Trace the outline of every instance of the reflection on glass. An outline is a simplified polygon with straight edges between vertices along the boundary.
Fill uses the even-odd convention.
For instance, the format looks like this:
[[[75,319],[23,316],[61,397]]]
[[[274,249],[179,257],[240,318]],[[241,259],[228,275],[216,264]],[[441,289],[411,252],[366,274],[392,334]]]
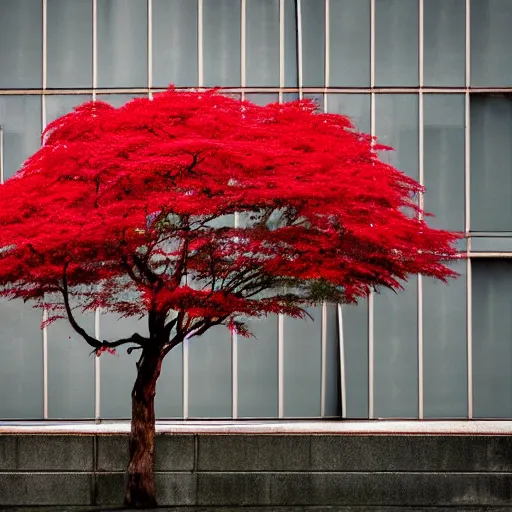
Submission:
[[[41,322],[42,318],[41,311],[25,304],[20,300],[8,301],[0,300],[0,323],[2,331],[2,341],[0,345],[0,419],[43,419],[43,360]]]
[[[74,107],[75,107],[92,100],[92,96],[88,95],[49,95],[45,97],[46,105],[46,124],[50,123],[56,119],[72,111]]]
[[[115,355],[105,353],[100,356],[100,417],[108,419],[124,419],[131,418],[131,393],[136,377],[136,363],[140,356],[140,351],[136,350],[127,355],[129,345],[118,347]],[[148,336],[147,318],[139,319],[134,317],[119,319],[117,315],[108,313],[100,315],[100,338],[110,341],[132,336],[136,332],[143,336]],[[157,384],[157,395],[162,387],[166,387],[162,374]]]
[[[374,415],[378,418],[384,417],[406,418],[417,417],[418,413],[418,336],[417,277],[411,277],[404,290],[397,294],[390,290],[382,290],[380,294],[376,294],[374,300]]]
[[[41,127],[41,100],[40,96],[13,96],[9,95],[5,96],[0,95],[0,122],[3,132],[3,158],[4,180],[14,175],[26,159],[40,147]]]
[[[203,2],[203,45],[204,67],[204,78],[206,86],[239,86],[241,81],[241,57],[240,53],[241,19],[240,0],[218,0],[214,2]]]
[[[94,357],[91,353],[91,348],[80,335],[75,332],[66,320],[59,320],[48,326],[48,413],[50,418],[90,419],[94,417]],[[88,333],[94,336],[94,314],[83,315],[76,312],[74,316],[78,323]]]
[[[238,335],[238,417],[278,417],[278,316],[273,316],[258,320],[248,320],[247,325],[256,338],[244,338]]]
[[[92,88],[92,2],[80,0],[47,0],[47,85],[51,88]]]
[[[42,84],[42,53],[41,49],[42,35],[42,3],[34,0],[22,0],[8,1],[2,0],[0,4],[0,88],[10,89],[15,88],[40,88]]]
[[[424,3],[424,84],[430,86],[464,86],[465,82],[465,0],[429,0]]]
[[[212,328],[201,336],[193,337],[188,341],[189,345],[189,416],[193,418],[199,418],[232,417],[232,383],[231,360],[231,338],[229,330],[223,326],[218,326]]]
[[[442,229],[464,231],[465,193],[465,135],[464,131],[465,117],[465,101],[463,95],[455,94],[433,94],[424,96],[424,183],[427,191],[424,197],[425,210],[432,213],[436,216],[429,219],[429,225]]]
[[[285,7],[284,24],[284,53],[285,61],[284,65],[285,69],[285,87],[298,87],[298,67],[296,17],[296,4],[295,0],[284,0]]]
[[[375,78],[377,86],[418,86],[418,2],[414,0],[375,0]]]
[[[396,167],[407,175],[417,180],[418,176],[418,95],[396,94],[376,95],[375,115],[376,119],[376,133],[381,143],[393,147],[394,151],[383,152],[380,156],[382,160]]]
[[[330,113],[335,113],[344,115],[349,117],[358,130],[365,133],[370,133],[371,129],[370,102],[370,94],[327,94],[327,111]]]
[[[330,28],[330,86],[343,87],[368,87],[370,83],[370,0],[331,0],[329,20]]]
[[[279,0],[260,0],[256,2],[246,2],[246,24],[246,80],[248,86],[279,86]]]
[[[423,278],[423,360],[424,382],[424,417],[429,418],[458,417],[467,417],[466,312],[466,261],[460,261],[453,264],[452,268],[461,275],[458,279],[450,281],[449,285],[426,277]]]
[[[501,87],[512,85],[512,67],[510,63],[510,48],[512,44],[512,2],[508,0],[471,0],[471,86],[478,87],[486,86]]]
[[[471,178],[470,182],[471,190],[470,204],[471,210],[471,231],[512,231],[512,202],[510,198],[512,187],[512,146],[510,142],[512,138],[512,100],[506,95],[471,95],[470,116],[471,152],[470,156],[471,170]]]
[[[318,0],[301,0],[301,11],[302,57],[302,76],[303,86],[308,87],[320,87],[324,85],[325,75],[325,13],[324,2],[318,2]]]
[[[284,417],[320,417],[321,379],[321,338],[322,332],[321,307],[306,308],[313,320],[308,317],[303,320],[284,317],[283,357],[284,373],[283,377],[284,383]]]
[[[154,86],[165,87],[171,84],[178,86],[197,86],[198,65],[197,58],[198,51],[197,42],[198,7],[197,0],[153,0],[152,7],[152,30],[153,46],[152,59],[153,63],[152,74],[152,81]]]
[[[369,379],[368,372],[369,364],[368,341],[368,300],[361,299],[357,305],[342,305],[342,328],[345,365],[345,380],[346,406],[345,417],[350,418],[367,418],[369,409]]]
[[[147,2],[136,0],[102,0],[97,3],[98,70],[98,87],[147,87],[148,82],[147,69]]]
[[[512,262],[508,260],[477,259],[472,261],[472,306],[473,380],[473,416],[479,418],[512,418],[512,367],[510,363],[512,359],[512,314],[512,296],[510,292],[512,284]]]

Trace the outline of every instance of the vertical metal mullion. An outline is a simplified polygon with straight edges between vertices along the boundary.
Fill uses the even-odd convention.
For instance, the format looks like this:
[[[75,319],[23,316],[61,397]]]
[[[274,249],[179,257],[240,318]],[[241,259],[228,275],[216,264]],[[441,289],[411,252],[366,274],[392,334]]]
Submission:
[[[203,50],[203,0],[198,0],[198,37],[198,85],[200,88],[204,86],[204,73]]]
[[[325,0],[325,40],[324,44],[325,60],[324,69],[325,73],[324,82],[324,112],[328,112],[327,100],[328,102],[328,97],[327,93],[330,85],[330,0]]]
[[[97,18],[98,14],[97,5],[97,0],[92,0],[92,85],[92,100],[96,101],[96,91],[98,84],[98,67],[97,63],[98,59],[97,28]],[[101,418],[101,387],[100,358],[98,357],[94,357],[94,411],[95,419],[98,423]],[[96,339],[101,340],[100,318],[101,312],[98,307],[95,311],[95,333]]]
[[[325,302],[322,304],[321,327],[321,378],[320,401],[320,416],[323,417],[325,416],[326,403],[326,381],[327,345],[327,305]]]
[[[322,305],[321,345],[321,395],[321,417],[325,417],[326,403],[326,375],[327,353],[327,305],[324,301]],[[325,74],[324,79],[323,110],[327,113],[327,89],[329,85],[329,51],[330,47],[329,40],[329,22],[330,0],[325,0],[324,4],[325,12],[325,30],[324,53],[325,56],[324,67]]]
[[[278,387],[278,417],[283,419],[284,415],[284,315],[279,313],[278,320]]]
[[[285,0],[280,0],[279,7],[279,28],[280,26],[279,35],[279,103],[283,103],[283,94],[282,90],[285,86]]]
[[[92,88],[93,86],[92,97],[93,101],[96,100],[96,91],[98,84],[98,66],[97,62],[98,58],[97,41],[97,0],[92,0],[92,27],[93,31],[92,38],[92,53],[93,63],[92,70]]]
[[[240,78],[241,82],[241,99],[244,100],[245,99],[246,77],[246,11],[247,5],[246,0],[241,0],[241,14],[240,23],[241,21],[240,41],[241,53],[240,51],[241,59],[241,74]]]
[[[298,79],[299,99],[303,99],[303,54],[302,25],[302,17],[301,0],[296,0],[297,18],[297,47]]]
[[[471,74],[470,63],[470,0],[466,0],[466,36],[465,55],[466,59],[465,82],[465,186],[465,232],[467,239],[467,264],[466,297],[467,363],[467,398],[468,402],[467,406],[469,419],[473,419],[473,364],[472,341],[472,263],[469,256],[471,249],[470,224],[470,120],[470,80]]]
[[[152,57],[153,52],[152,43],[152,24],[153,0],[147,0],[147,61],[148,59],[147,66],[148,94],[148,96],[151,100],[152,96],[152,78],[153,80]]]
[[[95,379],[94,392],[95,399],[94,410],[95,419],[98,423],[101,419],[101,407],[100,368],[100,357],[95,356],[94,359],[95,363],[94,368],[94,377]],[[95,311],[94,323],[95,327],[95,336],[97,340],[101,340],[101,330],[100,321],[101,311],[99,307]]]
[[[418,160],[419,172],[419,181],[422,186],[424,185],[424,102],[422,89],[424,80],[424,68],[423,64],[424,58],[424,34],[423,30],[424,24],[424,0],[419,0],[419,17],[418,21],[419,29],[419,84],[420,88],[418,100],[419,137],[418,143],[419,151]],[[418,376],[418,415],[419,419],[424,419],[424,380],[423,315],[423,279],[421,273],[418,277],[417,291],[418,311]],[[419,193],[419,206],[422,211],[424,205],[424,198],[423,193]],[[423,216],[422,212],[419,213],[421,219]]]
[[[344,350],[343,318],[343,313],[342,306],[338,304],[338,328],[339,350],[340,377],[341,399],[341,416],[344,420],[347,416],[346,389],[345,355]]]
[[[370,0],[370,86],[372,90],[375,88],[375,0]]]
[[[368,415],[369,419],[374,419],[374,293],[372,290],[368,298]],[[375,70],[375,0],[371,0],[370,5],[370,79],[371,94],[370,97],[371,137],[375,136]]]
[[[47,85],[47,0],[42,0],[42,87],[43,93],[41,96],[41,130],[43,131],[46,125],[46,99],[45,92]],[[42,330],[43,360],[43,418],[48,420],[48,331],[45,324]],[[45,307],[42,312],[42,320],[44,324],[48,317],[48,312]]]
[[[232,332],[231,335],[232,349],[231,354],[232,352],[232,418],[237,420],[238,416],[238,337],[236,332]]]

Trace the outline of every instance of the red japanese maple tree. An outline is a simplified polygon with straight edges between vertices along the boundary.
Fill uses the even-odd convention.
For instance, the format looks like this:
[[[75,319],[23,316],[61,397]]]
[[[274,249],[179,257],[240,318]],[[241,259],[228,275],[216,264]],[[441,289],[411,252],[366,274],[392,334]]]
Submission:
[[[155,506],[153,475],[155,421],[154,396],[164,356],[185,339],[205,333],[211,327],[222,323],[247,336],[243,318],[280,313],[297,317],[304,316],[304,306],[325,301],[349,304],[381,287],[399,289],[410,274],[421,274],[444,280],[454,275],[443,263],[457,256],[451,245],[458,235],[427,227],[417,201],[422,186],[379,159],[377,152],[386,149],[355,129],[347,117],[318,113],[310,101],[258,106],[211,92],[178,92],[172,89],[150,99],[136,99],[117,109],[99,101],[83,105],[47,126],[41,147],[0,190],[0,295],[30,300],[48,312],[49,322],[64,316],[97,354],[124,345],[141,351],[132,397],[132,420],[126,501],[128,506]],[[98,309],[124,316],[148,316],[149,337],[135,333],[127,339],[98,340],[78,324],[73,312]]]

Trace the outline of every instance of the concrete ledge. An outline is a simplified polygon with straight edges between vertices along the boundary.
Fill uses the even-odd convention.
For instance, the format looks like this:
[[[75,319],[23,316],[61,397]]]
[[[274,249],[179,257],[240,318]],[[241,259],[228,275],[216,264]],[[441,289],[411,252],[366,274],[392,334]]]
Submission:
[[[193,471],[195,462],[195,445],[194,436],[190,435],[158,435],[155,441],[155,471]],[[115,436],[99,436],[97,439],[97,470],[109,472],[116,471],[125,471],[128,464],[129,456],[128,436],[113,435]]]
[[[198,473],[197,505],[277,505],[363,505],[426,506],[434,504],[438,506],[460,506],[464,505],[495,506],[503,506],[512,504],[512,474],[465,474],[447,473],[443,474],[427,473],[308,473],[258,473]]]
[[[323,435],[327,434],[336,435],[463,435],[512,435],[512,420],[444,420],[440,421],[424,420],[366,420],[362,421],[344,420],[331,421],[321,420],[312,421],[296,420],[281,421],[277,420],[211,421],[169,421],[159,420],[156,426],[157,433],[166,434],[258,434]],[[60,434],[64,435],[127,434],[130,430],[129,421],[105,422],[100,423],[72,421],[67,422],[37,421],[0,421],[0,434]]]
[[[327,435],[303,436],[263,435],[211,436],[202,435],[198,437],[197,471],[347,471],[455,471],[480,472],[491,471],[512,472],[512,436],[368,436],[345,436]]]
[[[88,505],[92,503],[93,475],[85,473],[1,473],[0,477],[0,506],[11,505],[52,505],[57,506],[80,505]]]
[[[264,434],[190,434],[181,432],[157,436],[155,465],[157,498],[162,507],[181,507],[185,510],[236,510],[240,506],[271,510],[320,511],[363,512],[438,511],[463,512],[512,510],[512,435],[445,435],[353,434],[278,434],[269,432]],[[96,435],[51,434],[47,435],[0,434],[0,508],[10,507],[51,506],[73,510],[77,507],[98,507],[102,510],[121,508],[124,499],[124,472],[128,462],[128,437],[120,434]]]
[[[0,471],[93,471],[93,446],[94,438],[89,436],[44,436],[22,435],[12,435],[10,436],[0,436]]]

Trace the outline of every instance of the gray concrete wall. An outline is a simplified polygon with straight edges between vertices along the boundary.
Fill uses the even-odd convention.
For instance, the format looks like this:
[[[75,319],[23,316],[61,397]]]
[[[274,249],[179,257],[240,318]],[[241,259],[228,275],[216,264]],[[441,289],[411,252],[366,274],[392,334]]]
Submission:
[[[437,512],[457,506],[462,510],[498,510],[504,507],[512,509],[512,436],[301,435],[161,435],[157,436],[156,473],[157,497],[161,506],[226,507],[240,505],[251,506],[290,507],[294,510],[398,511],[400,507],[416,511],[437,505]],[[116,435],[0,435],[0,506],[90,506],[113,507],[122,505],[124,492],[124,473],[128,458],[127,436]]]

